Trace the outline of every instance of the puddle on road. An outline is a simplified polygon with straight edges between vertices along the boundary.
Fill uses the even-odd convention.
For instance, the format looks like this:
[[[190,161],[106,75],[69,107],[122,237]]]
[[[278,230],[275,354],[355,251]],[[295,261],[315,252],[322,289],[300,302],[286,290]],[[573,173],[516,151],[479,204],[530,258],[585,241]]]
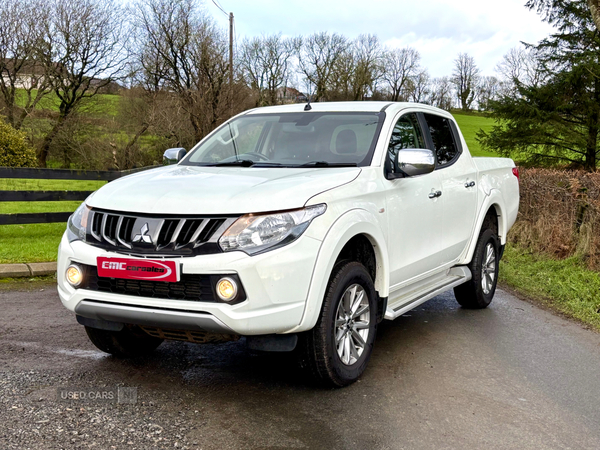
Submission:
[[[7,341],[7,344],[23,348],[30,348],[50,353],[60,354],[73,357],[97,360],[103,359],[109,357],[109,355],[99,351],[76,349],[68,349],[52,347],[40,344],[36,342]]]

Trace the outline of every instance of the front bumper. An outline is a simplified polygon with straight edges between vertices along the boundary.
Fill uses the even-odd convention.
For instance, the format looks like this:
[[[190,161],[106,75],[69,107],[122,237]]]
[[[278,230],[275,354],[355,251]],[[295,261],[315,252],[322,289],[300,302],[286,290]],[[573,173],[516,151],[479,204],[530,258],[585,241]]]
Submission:
[[[64,235],[59,248],[57,275],[59,296],[64,306],[78,315],[92,319],[177,329],[201,330],[244,335],[257,335],[289,332],[300,324],[305,309],[309,288],[321,242],[309,236],[302,236],[290,245],[251,257],[242,252],[232,252],[173,259],[181,264],[181,273],[210,275],[235,273],[239,276],[247,296],[245,301],[232,305],[222,303],[138,297],[112,293],[73,288],[66,282],[65,271],[72,262],[95,266],[97,256],[123,256],[87,244],[81,241],[69,242]]]
[[[100,324],[104,322],[132,323],[138,325],[177,330],[204,331],[226,334],[237,334],[233,330],[211,314],[200,312],[181,311],[156,308],[149,308],[101,302],[86,299],[80,302],[75,308],[75,312],[79,316],[91,319]]]

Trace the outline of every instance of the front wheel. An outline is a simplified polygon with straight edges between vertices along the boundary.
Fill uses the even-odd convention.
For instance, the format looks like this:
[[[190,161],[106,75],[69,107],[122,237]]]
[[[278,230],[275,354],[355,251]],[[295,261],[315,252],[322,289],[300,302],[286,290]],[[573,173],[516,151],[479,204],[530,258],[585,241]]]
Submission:
[[[472,279],[468,282],[454,288],[455,297],[460,305],[466,308],[475,309],[479,309],[486,308],[492,301],[496,288],[498,278],[499,258],[499,241],[495,232],[490,229],[485,229],[480,234],[472,260],[469,265],[472,275]]]
[[[363,265],[357,262],[341,262],[334,268],[323,303],[321,313],[315,327],[303,335],[301,340],[302,364],[310,370],[314,377],[328,385],[340,387],[348,385],[356,381],[364,371],[371,356],[377,328],[377,307],[376,294],[372,279]]]

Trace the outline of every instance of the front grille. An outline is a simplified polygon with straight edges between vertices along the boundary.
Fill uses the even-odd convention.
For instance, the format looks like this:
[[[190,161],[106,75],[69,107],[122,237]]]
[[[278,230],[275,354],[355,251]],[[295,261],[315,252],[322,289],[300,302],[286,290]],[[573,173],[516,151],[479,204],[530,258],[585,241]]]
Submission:
[[[218,242],[219,238],[238,217],[197,217],[169,216],[161,217],[131,214],[101,210],[91,210],[88,222],[89,226],[86,241],[91,245],[118,252],[136,255],[191,256],[221,252]]]
[[[232,278],[237,282],[239,290],[234,300],[227,303],[234,304],[246,300],[246,295],[242,285],[237,275],[215,275],[181,274],[179,282],[170,282],[122,279],[103,277],[99,277],[96,266],[82,265],[84,272],[84,280],[80,288],[95,291],[141,297],[204,302],[220,302],[213,287],[220,278],[224,276]]]

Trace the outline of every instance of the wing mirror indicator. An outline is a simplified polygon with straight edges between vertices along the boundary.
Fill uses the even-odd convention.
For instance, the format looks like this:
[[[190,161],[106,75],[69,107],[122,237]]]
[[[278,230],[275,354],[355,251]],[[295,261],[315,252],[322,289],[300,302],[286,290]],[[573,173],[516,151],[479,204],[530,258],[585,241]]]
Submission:
[[[395,155],[393,164],[394,168],[394,173],[388,174],[388,179],[410,177],[427,174],[433,172],[435,168],[435,157],[433,151],[426,149],[402,149]]]
[[[165,151],[163,155],[163,165],[167,165],[176,164],[185,156],[187,152],[185,148],[170,148]]]

